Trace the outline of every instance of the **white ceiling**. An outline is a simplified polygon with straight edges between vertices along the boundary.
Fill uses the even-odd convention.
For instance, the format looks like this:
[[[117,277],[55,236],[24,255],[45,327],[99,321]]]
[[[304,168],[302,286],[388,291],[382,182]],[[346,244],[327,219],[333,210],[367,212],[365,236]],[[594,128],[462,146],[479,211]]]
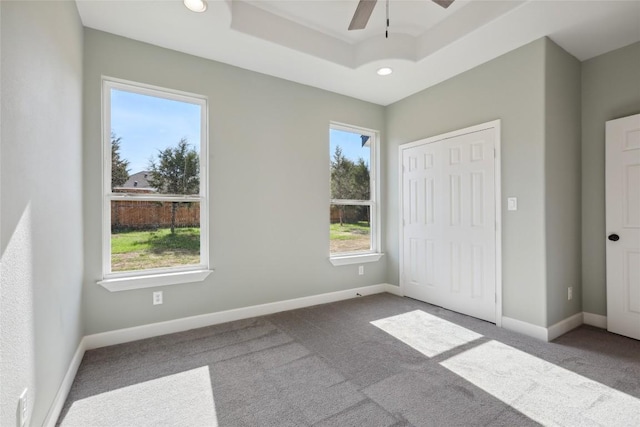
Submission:
[[[76,0],[83,24],[88,27],[339,93],[383,105],[387,105],[458,74],[546,35],[581,61],[640,40],[640,0],[456,0],[447,10],[428,0],[390,0],[390,36],[385,40],[385,0],[378,0],[366,30],[346,31],[357,4],[358,0],[209,0],[207,11],[199,14],[188,11],[179,0]],[[392,67],[395,73],[386,77],[378,76],[375,71],[382,66]]]

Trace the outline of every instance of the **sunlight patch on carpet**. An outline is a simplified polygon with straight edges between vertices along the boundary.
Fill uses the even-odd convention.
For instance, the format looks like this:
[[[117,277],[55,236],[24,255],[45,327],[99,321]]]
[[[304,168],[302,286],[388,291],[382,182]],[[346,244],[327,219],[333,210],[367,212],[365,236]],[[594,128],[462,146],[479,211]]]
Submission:
[[[470,330],[420,310],[410,312],[370,322],[372,324],[430,358],[435,356],[482,337],[483,336]]]
[[[640,400],[619,391],[514,348],[496,341],[489,341],[439,363],[443,366],[532,419],[544,425],[555,426],[579,426],[583,427],[607,425],[626,426],[637,426],[640,419]]]
[[[204,366],[199,368],[136,384],[95,395],[81,400],[75,401],[64,418],[61,426],[103,426],[108,425],[131,426],[156,426],[160,425],[185,426],[203,425],[217,427],[218,423],[208,367]]]

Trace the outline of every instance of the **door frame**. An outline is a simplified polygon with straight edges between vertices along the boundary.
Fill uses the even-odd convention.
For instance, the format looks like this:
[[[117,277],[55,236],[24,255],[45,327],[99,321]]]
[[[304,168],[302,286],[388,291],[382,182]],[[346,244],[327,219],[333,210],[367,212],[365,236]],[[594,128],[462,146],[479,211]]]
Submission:
[[[398,161],[399,189],[399,217],[398,221],[399,227],[399,283],[401,292],[404,296],[405,287],[403,279],[404,271],[404,229],[403,220],[404,216],[403,205],[403,151],[415,147],[489,129],[495,129],[494,153],[495,219],[495,266],[496,290],[495,307],[496,311],[495,322],[498,327],[502,327],[502,217],[501,186],[501,119],[496,120],[422,139],[402,144],[398,148],[399,157]]]

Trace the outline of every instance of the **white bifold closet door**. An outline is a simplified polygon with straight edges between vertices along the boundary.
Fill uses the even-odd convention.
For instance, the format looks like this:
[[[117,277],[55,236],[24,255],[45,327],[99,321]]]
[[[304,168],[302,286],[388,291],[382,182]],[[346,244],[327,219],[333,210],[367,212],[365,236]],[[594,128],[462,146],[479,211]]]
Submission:
[[[416,145],[410,143],[408,148],[402,149],[402,238],[401,281],[405,295],[459,312],[492,322],[496,322],[496,237],[495,150],[496,128],[482,130]]]

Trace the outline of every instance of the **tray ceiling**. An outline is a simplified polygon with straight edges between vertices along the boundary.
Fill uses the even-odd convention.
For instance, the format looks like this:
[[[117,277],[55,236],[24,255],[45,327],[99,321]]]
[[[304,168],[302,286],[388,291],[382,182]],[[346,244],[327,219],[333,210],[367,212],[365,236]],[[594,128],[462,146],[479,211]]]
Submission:
[[[570,0],[566,1],[548,0],[457,0],[446,10],[428,0],[390,0],[390,38],[385,39],[385,0],[379,0],[365,30],[346,31],[358,0],[300,0],[208,1],[208,11],[199,14],[188,11],[179,0],[77,0],[78,10],[85,26],[186,53],[222,62],[383,105],[387,105],[458,74],[546,35],[581,61],[640,40],[640,0]],[[384,78],[374,72],[384,66],[393,68],[393,74]]]

